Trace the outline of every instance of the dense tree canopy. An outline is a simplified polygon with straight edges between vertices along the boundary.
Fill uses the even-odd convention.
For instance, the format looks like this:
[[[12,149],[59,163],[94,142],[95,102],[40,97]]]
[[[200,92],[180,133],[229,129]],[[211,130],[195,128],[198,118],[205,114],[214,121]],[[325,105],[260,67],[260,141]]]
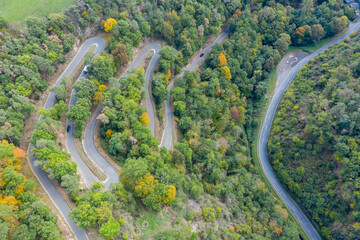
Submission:
[[[61,239],[59,230],[56,225],[57,221],[57,216],[50,213],[50,209],[46,207],[39,197],[34,194],[36,184],[31,180],[27,180],[20,171],[22,167],[21,161],[26,158],[26,152],[23,150],[4,140],[0,144],[0,179],[1,183],[0,192],[0,234],[2,239],[49,239],[56,240]]]
[[[99,227],[100,235],[109,239],[121,236],[127,240],[129,229],[120,217],[124,210],[136,218],[139,212],[178,211],[171,229],[163,229],[153,238],[160,239],[298,239],[298,230],[279,201],[270,193],[256,173],[250,147],[260,102],[267,90],[269,75],[290,45],[304,45],[316,43],[343,31],[356,16],[354,11],[340,0],[322,1],[259,0],[201,1],[192,0],[138,1],[93,0],[81,1],[60,13],[50,14],[46,19],[28,18],[24,30],[16,31],[4,19],[0,20],[0,137],[19,146],[25,120],[34,109],[33,104],[48,87],[48,80],[60,64],[66,61],[65,55],[73,49],[74,43],[101,29],[112,34],[103,55],[90,55],[86,62],[88,69],[88,79],[81,79],[73,86],[77,102],[66,115],[75,125],[75,135],[81,138],[84,122],[90,117],[92,105],[103,105],[102,112],[99,116],[101,141],[105,148],[123,168],[121,174],[122,180],[106,191],[99,183],[79,196],[79,178],[76,167],[59,142],[60,120],[66,110],[67,90],[65,84],[52,88],[58,102],[50,109],[41,108],[38,113],[45,117],[37,122],[32,137],[37,162],[52,179],[56,179],[78,204],[70,216],[82,227]],[[320,70],[328,75],[329,80],[321,79],[316,87],[323,88],[324,95],[318,94],[325,102],[311,102],[311,113],[319,112],[314,121],[320,121],[321,132],[308,126],[307,131],[319,138],[318,142],[306,142],[300,133],[292,135],[291,142],[297,148],[309,147],[309,152],[324,148],[325,142],[335,150],[328,149],[330,161],[325,168],[319,167],[322,172],[311,176],[309,181],[318,186],[317,177],[329,181],[324,192],[317,189],[316,193],[329,194],[332,204],[341,210],[319,211],[327,203],[327,196],[315,197],[320,200],[314,208],[313,198],[307,207],[327,238],[340,227],[338,216],[351,213],[347,228],[356,233],[360,227],[356,179],[357,90],[354,86],[360,73],[360,64],[355,62],[344,68],[337,66],[328,74],[329,65],[321,64]],[[133,56],[133,48],[142,46],[144,36],[165,40],[166,44],[160,52],[159,66],[152,79],[152,91],[157,107],[169,96],[167,86],[172,78],[177,75],[195,53],[210,39],[231,23],[232,29],[229,37],[222,46],[215,46],[199,73],[185,73],[184,77],[175,81],[175,86],[171,91],[178,129],[178,142],[172,151],[161,148],[149,129],[149,118],[141,103],[144,97],[144,70],[136,70],[125,78],[117,79],[113,77],[118,68],[124,66]],[[15,239],[35,238],[46,239],[59,239],[56,220],[32,194],[30,203],[17,193],[26,182],[17,172],[16,167],[6,166],[1,177],[12,176],[12,180],[4,185],[5,192],[0,201],[5,206],[0,217],[1,233]],[[305,195],[308,186],[300,185],[308,175],[299,165],[288,183],[290,190]],[[207,227],[192,233],[189,225],[197,222]],[[197,212],[190,210],[187,204],[195,200],[200,207]],[[295,125],[302,120],[292,116],[290,122]],[[9,218],[10,210],[16,213],[13,218]],[[325,172],[330,170],[334,173],[325,177]],[[336,122],[329,127],[324,121]],[[19,209],[10,209],[17,204]],[[286,180],[290,177],[282,172]],[[341,233],[348,234],[345,228]]]
[[[359,123],[360,85],[358,76],[359,56],[358,50],[360,43],[360,38],[357,32],[351,38],[333,47],[321,54],[302,69],[292,83],[281,101],[275,118],[269,142],[270,159],[280,179],[291,193],[304,207],[321,230],[323,235],[327,239],[341,238],[354,239],[359,235],[360,208],[359,193],[360,166],[359,161],[360,127]]]

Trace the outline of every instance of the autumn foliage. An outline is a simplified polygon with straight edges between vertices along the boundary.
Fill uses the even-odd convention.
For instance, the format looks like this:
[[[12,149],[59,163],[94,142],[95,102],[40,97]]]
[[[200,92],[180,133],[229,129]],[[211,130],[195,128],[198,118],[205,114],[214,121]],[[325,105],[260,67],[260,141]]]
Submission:
[[[144,111],[140,118],[140,121],[145,124],[146,128],[147,127],[150,125],[151,121],[149,115],[145,112]]]
[[[158,184],[158,181],[154,179],[154,177],[149,173],[147,173],[139,182],[137,186],[135,186],[135,192],[136,192],[138,197],[144,197],[154,192],[157,184]]]
[[[116,20],[112,18],[110,18],[105,21],[103,21],[104,30],[107,32],[110,32],[113,28],[115,24],[117,24]]]
[[[98,88],[98,91],[96,91],[93,97],[93,100],[96,105],[100,105],[101,104],[103,99],[104,99],[104,97],[103,92],[108,88],[104,85],[100,85]]]
[[[56,217],[51,215],[49,210],[34,193],[35,189],[35,183],[32,181],[25,178],[20,171],[22,163],[21,164],[21,159],[26,158],[26,152],[23,150],[4,140],[0,142],[0,210],[0,221],[3,228],[1,228],[1,239],[25,239],[24,236],[34,236],[33,238],[29,237],[28,239],[60,239],[60,234],[56,224]],[[50,238],[49,232],[54,237]],[[23,234],[21,238],[19,233]],[[44,231],[45,226],[47,230]]]
[[[116,47],[112,52],[112,54],[117,63],[121,66],[125,64],[128,60],[129,56],[128,58],[127,50],[126,46],[124,44],[119,43]]]
[[[223,66],[223,65],[227,64],[227,60],[226,56],[222,53],[220,53],[218,57],[219,62],[219,66]]]
[[[232,77],[231,74],[230,70],[228,66],[226,66],[227,62],[227,60],[226,56],[222,53],[220,53],[218,57],[219,62],[218,66],[221,67],[221,71],[224,76],[227,80],[231,80]]]
[[[226,66],[225,66],[221,68],[221,71],[225,78],[225,79],[230,80],[231,80],[232,76],[231,75],[230,69]]]
[[[277,223],[278,222],[274,219],[270,221],[269,224],[270,230],[272,230],[275,234],[279,236],[282,232],[282,227]]]
[[[112,135],[113,131],[114,130],[108,129],[106,132],[106,139],[110,139]]]
[[[164,201],[164,203],[169,204],[167,205],[171,205],[171,203],[175,200],[176,194],[176,187],[172,185],[170,185],[169,184],[168,189],[167,195]]]
[[[234,18],[236,19],[242,15],[242,13],[240,9],[236,9],[234,14],[233,15]]]
[[[171,71],[172,70],[168,69],[166,77],[167,77],[167,79],[168,81],[171,77]]]
[[[166,187],[164,185],[160,183],[148,172],[148,173],[143,176],[143,177],[139,179],[137,184],[135,187],[135,192],[137,196],[143,198],[148,197],[153,194],[157,195],[156,199],[160,204],[164,204],[171,205],[174,200],[175,200],[176,194],[176,187],[172,185],[167,185],[166,195],[160,194],[159,189],[164,188]]]

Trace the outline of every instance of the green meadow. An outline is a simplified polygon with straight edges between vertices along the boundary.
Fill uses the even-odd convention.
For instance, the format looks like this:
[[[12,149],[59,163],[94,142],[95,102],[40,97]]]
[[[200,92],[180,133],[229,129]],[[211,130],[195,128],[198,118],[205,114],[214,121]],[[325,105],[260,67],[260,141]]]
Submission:
[[[10,23],[16,22],[23,26],[24,21],[26,17],[31,16],[44,17],[51,13],[55,13],[59,12],[73,4],[75,4],[76,0],[0,0],[0,17],[2,17]]]

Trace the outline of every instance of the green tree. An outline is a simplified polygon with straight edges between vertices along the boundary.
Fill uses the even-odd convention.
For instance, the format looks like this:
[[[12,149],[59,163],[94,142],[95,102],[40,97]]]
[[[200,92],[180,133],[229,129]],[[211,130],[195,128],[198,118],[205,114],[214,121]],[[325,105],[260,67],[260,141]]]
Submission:
[[[53,108],[48,109],[42,108],[44,107],[39,108],[38,113],[39,115],[43,115],[43,116],[51,118],[55,120],[59,120],[66,111],[67,111],[68,107],[64,102],[64,101],[61,100],[59,103],[55,104]]]
[[[165,87],[164,85],[162,85],[155,87],[153,90],[153,94],[156,104],[159,104],[166,100],[169,96],[169,92]]]
[[[82,98],[92,99],[90,98],[92,98],[94,94],[98,89],[93,81],[89,79],[85,78],[82,78],[76,82],[73,87],[76,92],[75,91],[75,96],[78,100]]]
[[[74,220],[75,223],[81,227],[79,228],[86,229],[87,227],[91,227],[96,226],[97,221],[96,212],[96,207],[91,205],[88,201],[81,201],[77,207],[69,214],[69,217]]]
[[[349,19],[345,16],[341,16],[343,17],[336,17],[334,20],[334,27],[333,31],[336,33],[342,32],[349,24]]]
[[[80,176],[78,175],[74,175],[66,174],[61,177],[61,186],[65,188],[68,193],[72,195],[73,194],[77,194],[79,190],[79,184]]]
[[[275,41],[274,46],[277,49],[283,54],[287,51],[288,48],[291,43],[291,36],[286,33],[281,33],[279,38]]]
[[[67,92],[66,88],[64,84],[61,84],[61,85],[53,87],[52,89],[51,87],[51,93],[52,91],[55,95],[56,99],[60,101],[61,100],[65,100],[67,96]]]
[[[318,42],[325,36],[325,32],[321,24],[316,24],[311,26],[311,35],[313,39],[317,42]]]
[[[108,239],[113,239],[117,236],[118,236],[120,232],[121,224],[120,225],[119,221],[116,221],[112,218],[111,217],[108,221],[100,226],[99,231],[100,235]]]
[[[109,78],[113,76],[115,72],[115,68],[114,61],[111,55],[96,55],[89,61],[85,61],[86,64],[90,64],[90,66],[88,69],[88,71],[90,78],[98,80],[101,84],[108,80]]]

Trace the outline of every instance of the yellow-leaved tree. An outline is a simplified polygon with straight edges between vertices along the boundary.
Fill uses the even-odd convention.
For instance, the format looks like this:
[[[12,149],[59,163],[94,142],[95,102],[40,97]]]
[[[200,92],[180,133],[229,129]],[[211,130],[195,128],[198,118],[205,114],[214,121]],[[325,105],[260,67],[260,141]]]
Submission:
[[[108,129],[106,132],[106,139],[110,139],[112,135],[113,131],[114,130]]]
[[[224,76],[227,80],[231,80],[232,76],[231,75],[230,69],[226,66],[225,66],[221,68],[221,71]]]
[[[98,91],[96,92],[95,93],[93,97],[94,102],[96,105],[100,105],[101,104],[103,99],[104,99],[103,93]]]
[[[168,81],[171,77],[171,71],[172,70],[168,69],[166,77],[167,77],[167,79]]]
[[[143,112],[140,118],[140,121],[144,123],[147,128],[151,122],[150,119],[150,118],[146,112]]]
[[[219,66],[222,66],[228,63],[227,62],[226,56],[222,53],[220,53],[218,57],[219,62]]]
[[[135,191],[138,197],[145,197],[154,192],[156,187],[158,183],[158,181],[154,179],[154,177],[149,173],[147,173],[138,183],[135,187]]]
[[[112,18],[107,19],[104,23],[103,21],[104,29],[106,32],[110,32],[113,28],[115,24],[117,24],[116,20]]]
[[[99,85],[97,93],[96,91],[93,97],[94,102],[96,105],[100,105],[101,104],[103,99],[104,99],[104,97],[103,92],[108,88],[104,85]]]
[[[174,200],[175,200],[176,194],[176,187],[172,185],[169,185],[168,188],[167,195],[165,199],[164,198],[164,203],[169,204],[167,205],[171,205]]]

